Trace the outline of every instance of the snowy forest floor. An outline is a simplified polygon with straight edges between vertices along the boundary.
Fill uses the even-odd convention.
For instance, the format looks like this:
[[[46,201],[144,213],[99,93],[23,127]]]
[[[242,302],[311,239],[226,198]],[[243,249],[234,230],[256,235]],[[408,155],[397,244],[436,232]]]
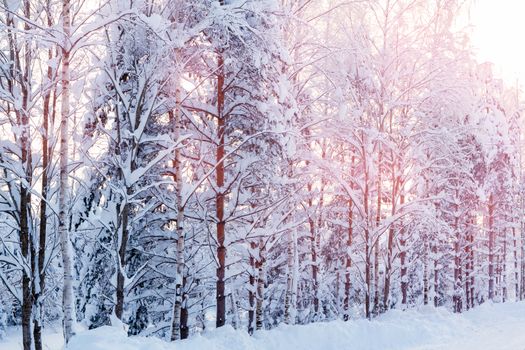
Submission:
[[[510,302],[505,304],[485,304],[460,315],[454,314],[442,308],[423,307],[417,310],[402,311],[393,310],[371,321],[359,320],[348,322],[337,321],[299,326],[289,326],[283,325],[273,330],[258,332],[252,338],[244,331],[237,331],[229,327],[213,330],[176,344],[171,344],[155,338],[127,337],[124,332],[115,327],[104,327],[94,330],[82,332],[72,340],[68,350],[257,350],[337,350],[345,349],[360,350],[520,350],[525,350],[525,302],[514,303]],[[21,349],[20,329],[9,329],[5,338],[0,343],[0,350],[16,350]],[[58,350],[62,348],[61,334],[48,328],[44,338],[45,349]]]

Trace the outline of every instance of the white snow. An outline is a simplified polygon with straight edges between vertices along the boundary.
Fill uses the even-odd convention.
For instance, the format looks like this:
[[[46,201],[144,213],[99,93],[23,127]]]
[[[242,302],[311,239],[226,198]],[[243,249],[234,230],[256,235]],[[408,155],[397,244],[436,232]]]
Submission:
[[[22,342],[22,331],[21,327],[11,327],[7,329],[5,337],[0,338],[0,350],[19,350],[23,349]],[[53,327],[49,327],[43,330],[43,338],[44,342],[43,349],[46,350],[58,350],[62,349],[63,345],[63,336],[61,330]]]
[[[349,322],[337,321],[299,326],[291,326],[283,325],[273,330],[257,332],[252,338],[244,331],[237,331],[230,327],[223,327],[175,344],[166,342],[156,338],[128,337],[120,327],[104,327],[80,333],[71,340],[68,350],[257,350],[339,350],[343,349],[364,350],[525,350],[525,302],[517,303],[493,304],[488,303],[460,315],[451,313],[443,308],[423,307],[417,310],[400,311],[394,310],[371,321],[357,320]],[[20,330],[10,329],[6,340],[0,340],[0,350],[21,350]],[[46,333],[44,338],[47,349],[56,350],[61,349],[60,333]]]

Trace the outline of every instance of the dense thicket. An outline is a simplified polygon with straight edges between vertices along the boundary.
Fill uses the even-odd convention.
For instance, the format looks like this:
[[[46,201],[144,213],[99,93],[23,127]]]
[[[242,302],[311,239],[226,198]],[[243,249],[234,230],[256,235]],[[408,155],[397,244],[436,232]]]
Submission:
[[[278,325],[376,316],[390,309],[432,304],[461,312],[489,300],[503,302],[525,298],[525,230],[523,226],[524,193],[522,188],[520,95],[492,75],[490,64],[477,63],[456,17],[466,10],[464,2],[433,0],[376,0],[352,2],[329,0],[224,0],[216,1],[112,0],[99,4],[74,0],[4,0],[0,5],[0,328],[22,324],[24,349],[42,349],[41,328],[62,321],[66,340],[73,336],[78,322],[88,328],[125,323],[130,335],[154,335],[173,340],[183,339],[210,327],[228,324],[252,332]]]

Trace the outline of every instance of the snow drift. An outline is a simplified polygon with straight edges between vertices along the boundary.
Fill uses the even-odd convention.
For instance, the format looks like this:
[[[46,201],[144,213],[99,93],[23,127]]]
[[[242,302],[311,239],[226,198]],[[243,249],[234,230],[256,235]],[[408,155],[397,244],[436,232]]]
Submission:
[[[123,329],[116,327],[104,327],[82,332],[71,340],[68,350],[241,350],[343,350],[348,349],[359,350],[525,350],[525,302],[500,304],[486,304],[462,314],[454,314],[442,308],[425,307],[415,310],[402,311],[393,310],[371,321],[357,320],[348,322],[338,321],[297,326],[282,325],[270,331],[259,331],[252,338],[244,331],[234,329],[228,326],[208,332],[174,344],[155,338],[127,337]],[[21,342],[11,338],[0,342],[0,349],[5,350],[21,349]],[[47,334],[45,339],[48,349],[58,350],[63,347],[56,342],[57,334]]]

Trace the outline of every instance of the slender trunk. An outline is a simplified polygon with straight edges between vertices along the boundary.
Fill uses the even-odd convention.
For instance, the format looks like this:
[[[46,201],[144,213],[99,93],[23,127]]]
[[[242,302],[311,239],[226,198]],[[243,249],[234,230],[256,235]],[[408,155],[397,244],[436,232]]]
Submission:
[[[22,132],[20,137],[22,166],[24,170],[25,184],[20,184],[20,221],[21,247],[24,258],[30,265],[29,274],[24,271],[22,280],[23,288],[23,321],[23,338],[24,348],[32,345],[31,324],[33,318],[34,298],[34,285],[30,282],[34,281],[35,273],[37,268],[35,247],[36,243],[36,238],[31,231],[29,225],[31,218],[31,193],[26,184],[32,184],[32,162],[30,142],[31,138],[29,126],[28,104],[31,91],[30,87],[31,47],[27,42],[24,46],[24,76],[21,82],[22,91],[22,109],[20,112]],[[29,1],[24,0],[24,16],[30,20],[30,6]],[[23,28],[27,31],[30,29],[26,21]]]
[[[347,240],[346,248],[345,261],[345,282],[344,289],[345,287],[344,302],[344,320],[347,321],[349,320],[350,307],[351,289],[351,270],[352,264],[351,251],[353,231],[353,211],[352,207],[353,205],[353,201],[349,199],[349,207],[348,220],[349,224]]]
[[[183,282],[185,281],[185,246],[184,221],[184,208],[182,204],[182,173],[181,156],[180,147],[175,149],[174,161],[173,161],[177,207],[176,229],[177,235],[176,252],[177,256],[176,267],[176,277],[175,294],[171,338],[172,342],[181,338],[181,322],[183,298],[185,286]],[[175,93],[176,105],[174,113],[170,113],[170,118],[175,129],[175,139],[180,140],[181,117],[180,114],[180,92],[178,86]]]
[[[321,237],[318,231],[322,227],[324,218],[323,219],[324,195],[326,186],[326,182],[325,178],[321,175],[321,185],[318,208],[319,210],[316,227],[315,234],[312,238],[313,238],[311,249],[312,249],[312,276],[314,284],[314,308],[315,316],[314,320],[317,320],[319,316],[319,306],[320,302],[319,287],[319,273],[320,273],[318,256],[320,248],[320,241]],[[326,159],[326,145],[323,145],[322,159]]]
[[[341,279],[342,259],[338,258],[335,259],[336,263],[334,268],[335,270],[335,289],[334,293],[335,303],[335,307],[337,311],[337,314],[340,315],[341,313]],[[343,317],[345,313],[343,309]]]
[[[488,255],[488,266],[489,282],[488,299],[493,301],[494,297],[494,247],[495,243],[494,232],[494,201],[493,196],[491,193],[489,197],[488,210]]]
[[[454,259],[454,287],[453,296],[454,312],[459,313],[462,311],[461,294],[461,282],[460,247],[460,243],[458,238],[456,238],[456,242],[454,244],[454,250],[455,254]]]
[[[23,181],[19,181],[19,206],[18,210],[19,228],[19,238],[21,253],[24,263],[29,267],[22,269],[22,342],[24,350],[31,350],[33,340],[31,326],[33,315],[33,291],[32,278],[36,269],[35,254],[35,237],[31,234],[29,225],[31,218],[31,193],[28,187],[32,182],[32,169],[28,107],[29,95],[31,91],[30,85],[31,48],[28,42],[24,43],[23,48],[19,46],[16,37],[15,24],[12,14],[6,12],[6,16],[7,35],[9,43],[9,58],[12,63],[10,71],[10,78],[7,83],[8,89],[13,95],[17,94],[15,86],[19,82],[19,91],[22,102],[21,106],[13,105],[16,118],[16,126],[20,128],[20,134],[14,136],[21,150],[20,156]],[[30,19],[30,10],[29,1],[23,1],[24,18]],[[28,22],[24,22],[24,30],[29,30]],[[21,52],[25,55],[23,64],[20,57]],[[7,113],[11,113],[9,107]]]
[[[287,286],[285,295],[284,316],[284,322],[288,324],[295,324],[295,311],[296,307],[295,303],[296,297],[296,287],[295,278],[296,280],[295,271],[295,243],[295,229],[288,230],[287,260]]]
[[[380,304],[379,293],[379,248],[380,243],[379,241],[379,237],[374,237],[375,241],[374,248],[374,305],[373,309],[376,316],[381,312],[382,308]],[[375,227],[378,228],[380,224],[381,216],[382,192],[382,165],[381,167],[382,159],[382,155],[381,146],[379,145],[378,163],[377,194],[376,214],[375,223]]]
[[[62,302],[63,312],[63,328],[65,341],[66,345],[74,334],[73,325],[74,319],[73,280],[71,248],[67,220],[67,203],[68,181],[68,120],[70,113],[69,99],[70,89],[70,70],[69,65],[70,53],[69,42],[71,21],[70,16],[70,4],[69,0],[63,0],[62,5],[62,16],[64,37],[64,41],[62,49],[62,70],[61,74],[62,86],[62,103],[60,133],[60,175],[59,204],[59,220],[58,229],[60,240],[63,268],[63,298]]]
[[[364,191],[363,195],[364,213],[364,218],[365,224],[364,228],[365,250],[365,314],[366,318],[370,319],[371,315],[370,309],[371,295],[371,253],[369,223],[369,177],[368,166],[366,160],[366,150],[363,143],[362,148],[363,163],[365,177],[364,180]],[[364,137],[363,142],[364,144]]]
[[[50,162],[49,158],[51,154],[48,143],[49,137],[49,124],[51,97],[51,92],[47,91],[44,96],[43,106],[42,137],[42,164],[41,187],[40,213],[39,232],[38,261],[38,272],[39,288],[34,294],[34,303],[37,309],[35,313],[33,330],[34,338],[35,350],[42,350],[42,309],[41,296],[45,289],[45,281],[46,275],[44,266],[45,262],[47,237],[47,211],[49,167]],[[53,68],[48,65],[47,72],[47,81],[51,83],[53,72]],[[49,48],[48,55],[50,61],[53,57],[53,51]],[[52,25],[50,13],[48,11],[48,26]]]
[[[315,244],[316,238],[316,231],[315,222],[312,216],[314,215],[313,210],[312,189],[312,185],[310,182],[307,187],[310,197],[308,200],[308,207],[310,211],[308,215],[309,215],[308,220],[309,231],[310,237],[310,252],[312,260],[312,273],[313,291],[314,319],[317,317],[319,302],[316,291],[317,291],[317,268],[316,264],[317,257]]]
[[[248,332],[251,336],[254,332],[255,314],[255,307],[256,293],[257,293],[255,284],[256,276],[255,277],[256,269],[256,260],[252,253],[250,256],[249,261],[250,265],[249,280],[249,291],[248,300],[249,304],[248,317]],[[255,241],[251,241],[250,244],[251,251],[255,251],[257,246]]]
[[[394,240],[395,229],[394,225],[390,225],[388,232],[387,247],[387,254],[385,270],[385,277],[383,297],[383,305],[385,309],[389,309],[390,289],[391,285],[393,256]],[[395,156],[393,150],[390,151],[392,164],[391,169],[392,192],[391,193],[391,216],[395,216],[397,209],[396,203],[398,191],[399,179],[396,175],[396,170],[394,160]]]
[[[23,344],[24,350],[31,350],[32,340],[31,328],[32,310],[31,278],[24,269],[22,279],[22,326]],[[27,197],[27,192],[25,189],[19,194],[21,195],[20,210],[20,238],[23,258],[27,261],[30,257],[29,249],[30,241],[27,218],[27,208],[28,204]]]
[[[408,286],[408,282],[406,258],[406,239],[405,230],[403,227],[403,223],[401,220],[400,227],[400,263],[401,269],[400,269],[402,300],[402,308],[405,309],[407,305]],[[404,205],[404,195],[400,195],[400,206]]]
[[[473,229],[475,224],[474,222],[474,218],[469,214],[468,226],[466,232],[466,237],[465,248],[464,250],[466,263],[465,264],[465,309],[469,310],[472,306],[470,302],[471,298],[471,277],[473,273],[473,264],[470,259],[471,255],[471,251],[473,248],[472,241]]]
[[[438,247],[436,242],[432,246],[433,260],[434,258],[433,265],[433,291],[434,295],[433,300],[434,307],[438,307],[439,305],[439,298],[438,294],[439,286],[439,262],[437,256]]]
[[[317,262],[316,235],[315,231],[316,231],[314,222],[311,218],[309,221],[310,229],[311,248],[312,266],[313,293],[314,317],[314,321],[318,316],[319,308],[318,285],[318,269]]]
[[[259,241],[259,259],[256,264],[256,267],[258,271],[257,284],[256,304],[255,315],[255,327],[257,331],[263,329],[263,303],[264,299],[265,277],[264,269],[265,249],[264,242],[261,237]]]
[[[472,272],[470,262],[470,250],[472,249],[470,241],[471,232],[470,234],[471,227],[470,226],[471,222],[469,220],[469,226],[467,229],[465,247],[464,245],[465,261],[466,259],[465,268],[465,310],[469,310],[471,306],[470,303],[470,293],[471,289],[470,280],[471,274]]]
[[[235,329],[239,329],[240,325],[239,308],[240,304],[236,294],[238,293],[235,291],[231,291],[233,292],[229,294],[230,298],[231,307],[232,323],[232,327]]]
[[[171,327],[171,341],[181,339],[181,328],[182,306],[184,291],[184,283],[183,285],[184,277],[184,232],[182,222],[184,218],[182,208],[179,208],[177,215],[177,257],[176,268],[175,297],[173,309],[173,317]]]
[[[373,315],[377,315],[381,312],[379,302],[379,241],[380,240],[376,239],[373,248],[374,255],[373,270],[373,283],[374,287],[373,310]]]
[[[470,256],[469,258],[470,264],[470,307],[473,308],[474,306],[474,300],[475,284],[474,263],[475,265],[474,256],[474,231],[471,231],[470,236],[470,243],[471,247],[469,252]],[[475,225],[475,219],[473,216],[472,220],[472,224]]]
[[[503,230],[503,250],[501,258],[501,272],[500,270],[502,289],[502,302],[506,302],[508,297],[507,294],[507,240],[507,230],[505,227]]]
[[[183,301],[181,309],[181,313],[180,330],[181,339],[187,339],[189,336],[189,332],[188,321],[189,311],[187,305],[187,295],[185,290],[183,293]],[[186,284],[186,275],[183,279],[183,286],[187,285]]]
[[[516,229],[514,225],[515,225],[515,216],[513,216],[512,220],[513,224],[512,229],[513,247],[513,251],[514,273],[515,300],[519,299],[519,280],[518,259],[518,248]]]
[[[461,253],[461,245],[462,241],[459,226],[459,209],[458,204],[455,204],[454,217],[454,222],[453,227],[455,236],[454,249],[454,285],[453,296],[454,312],[459,313],[462,311],[461,293],[462,291]],[[456,188],[456,201],[459,197],[458,191]]]
[[[224,63],[222,55],[220,52],[218,59],[219,72],[217,78],[217,107],[218,129],[218,144],[216,152],[216,159],[217,163],[216,170],[216,183],[217,187],[216,202],[216,213],[217,221],[216,225],[217,237],[217,250],[218,264],[217,271],[216,294],[217,305],[216,314],[216,327],[220,327],[225,325],[225,315],[226,309],[225,300],[225,262],[226,258],[225,235],[224,207],[225,203],[224,182],[225,169],[224,165],[225,145],[225,116],[223,115],[224,101],[224,75],[222,67]]]
[[[521,213],[519,221],[520,223],[520,275],[520,285],[519,300],[525,300],[525,218],[523,217],[523,213],[525,210],[525,204],[524,206],[525,201],[522,195],[520,201],[520,213]]]
[[[346,247],[345,254],[345,283],[344,306],[344,320],[349,321],[350,305],[351,281],[351,275],[352,259],[351,252],[353,237],[353,219],[354,221],[353,212],[353,203],[352,199],[348,199],[348,227]],[[349,186],[352,190],[353,188],[354,166],[355,156],[352,156],[351,167],[351,176],[352,178]]]
[[[310,250],[312,262],[313,301],[314,311],[314,321],[318,316],[319,308],[318,285],[318,276],[317,253],[317,239],[318,239],[316,231],[320,227],[321,219],[319,214],[319,219],[317,222],[313,219],[314,213],[313,195],[312,191],[313,187],[311,182],[307,185],[307,189],[309,194],[308,203],[309,215],[308,219],[310,238]],[[323,193],[321,192],[320,196],[319,205],[319,209],[322,208],[323,202]]]
[[[392,259],[393,255],[394,235],[394,228],[395,227],[391,226],[388,231],[387,262],[386,260],[385,275],[384,289],[383,298],[383,304],[385,309],[389,309],[390,297],[390,291],[392,272]],[[395,205],[392,206],[395,207]]]
[[[32,265],[34,258],[31,253],[33,250],[32,245],[33,245],[28,225],[29,217],[30,196],[27,189],[24,184],[20,184],[20,240],[23,259]],[[23,269],[22,282],[22,324],[23,342],[24,350],[30,350],[32,343],[31,325],[33,308],[33,300],[31,280],[31,276],[28,274],[27,269]],[[27,152],[26,139],[23,135],[21,139],[22,149],[22,161],[26,167],[27,165]]]
[[[128,223],[129,219],[129,203],[125,203],[121,212],[120,225],[121,235],[120,235],[118,251],[118,264],[117,277],[116,296],[115,315],[119,320],[123,320],[124,303],[125,293],[125,275],[126,257],[127,243],[129,239]],[[130,188],[127,188],[127,193],[131,194]]]
[[[370,313],[370,300],[371,266],[371,253],[370,244],[369,229],[367,223],[365,223],[364,237],[365,239],[365,285],[366,290],[365,293],[365,314],[366,318],[370,318],[371,314]],[[365,184],[365,194],[364,199],[365,217],[368,222],[368,186],[369,185]]]
[[[428,305],[429,297],[429,289],[428,268],[428,243],[425,243],[424,247],[423,266],[423,301],[424,305]]]

